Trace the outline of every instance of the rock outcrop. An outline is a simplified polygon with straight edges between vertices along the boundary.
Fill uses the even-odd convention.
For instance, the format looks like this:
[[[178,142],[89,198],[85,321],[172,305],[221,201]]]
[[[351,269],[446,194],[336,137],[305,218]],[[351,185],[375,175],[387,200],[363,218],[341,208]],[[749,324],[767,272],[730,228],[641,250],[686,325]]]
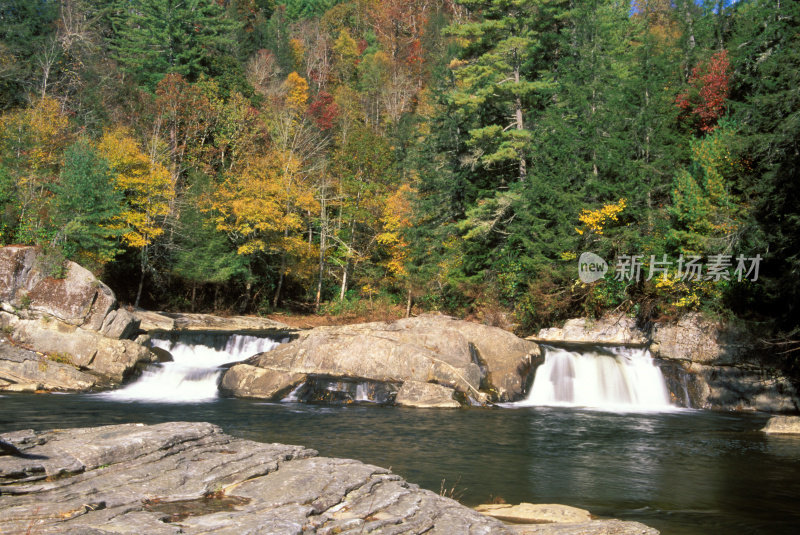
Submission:
[[[39,390],[84,391],[97,386],[108,386],[120,383],[140,365],[154,360],[155,356],[146,348],[129,339],[137,334],[139,323],[128,311],[119,308],[114,293],[87,270],[72,262],[67,262],[64,278],[50,278],[43,266],[43,254],[35,247],[12,246],[0,248],[0,326],[6,339],[0,347],[0,390]]]
[[[288,332],[295,331],[290,326],[274,320],[253,316],[217,316],[205,314],[156,312],[141,310],[136,310],[133,315],[140,323],[140,329],[150,332],[167,331],[205,331],[252,332],[267,333],[275,331]]]
[[[483,404],[490,398],[507,400],[521,397],[532,361],[539,356],[538,346],[499,329],[456,320],[445,316],[425,315],[388,323],[381,322],[335,327],[319,327],[299,334],[296,339],[230,368],[222,378],[221,389],[228,394],[244,397],[273,398],[295,387],[302,376],[386,383],[399,387],[400,399],[405,405],[428,406],[432,403],[444,406],[453,406],[452,400],[458,396],[465,402]],[[427,382],[435,387],[419,387]],[[404,389],[400,386],[408,382],[413,383]]]
[[[800,417],[796,416],[774,416],[769,419],[762,431],[767,434],[800,434]]]
[[[309,533],[332,534],[388,533],[427,534],[508,534],[513,533],[499,521],[409,483],[385,469],[352,460],[318,457],[316,451],[297,446],[259,443],[227,436],[217,427],[207,423],[174,422],[150,426],[135,424],[43,432],[21,431],[0,435],[12,455],[0,455],[0,533],[75,534],[218,534],[267,533],[276,535]]]
[[[567,320],[561,328],[555,327],[540,330],[537,336],[527,338],[530,340],[542,342],[578,342],[621,345],[625,344],[644,345],[648,343],[647,335],[636,326],[636,321],[632,318],[622,315],[611,314],[597,320],[593,320],[585,318],[576,318]]]
[[[676,403],[696,408],[746,410],[756,410],[772,412],[790,412],[800,410],[800,397],[796,386],[777,365],[770,365],[770,357],[757,347],[752,334],[733,325],[708,320],[696,313],[690,313],[673,323],[655,323],[647,329],[637,327],[634,319],[621,315],[609,315],[597,320],[569,319],[562,328],[542,329],[532,341],[556,343],[634,344],[647,347],[660,364]]]

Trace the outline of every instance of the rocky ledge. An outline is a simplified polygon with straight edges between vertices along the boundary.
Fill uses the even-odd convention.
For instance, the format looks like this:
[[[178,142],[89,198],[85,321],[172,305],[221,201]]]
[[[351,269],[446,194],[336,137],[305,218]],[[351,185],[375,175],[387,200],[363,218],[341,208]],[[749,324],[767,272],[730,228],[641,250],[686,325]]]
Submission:
[[[292,328],[285,324],[271,319],[252,316],[217,316],[205,314],[157,312],[138,309],[133,314],[134,318],[139,321],[141,330],[149,332],[196,331],[202,331],[213,332],[217,331],[228,332],[249,332],[268,333],[276,331],[283,332],[294,332]]]
[[[0,533],[73,534],[224,534],[379,533],[500,534],[511,533],[502,523],[406,481],[385,469],[346,459],[318,457],[316,451],[297,446],[259,443],[227,436],[217,427],[207,423],[174,422],[150,426],[134,424],[42,432],[21,431],[0,435]]]
[[[0,247],[0,386],[0,390],[23,391],[51,390],[70,391],[84,391],[97,387],[106,387],[121,383],[139,367],[155,360],[155,355],[145,347],[131,339],[136,336],[140,325],[126,309],[120,308],[112,291],[89,271],[72,262],[66,262],[63,279],[49,276],[46,259],[39,248],[23,246]]]
[[[427,314],[388,323],[381,322],[331,327],[320,327],[299,333],[295,339],[268,352],[262,353],[230,368],[221,379],[220,390],[227,394],[242,397],[280,399],[293,390],[302,399],[326,401],[337,392],[350,399],[358,388],[369,400],[424,407],[456,407],[460,404],[484,404],[488,401],[509,401],[521,399],[532,369],[541,361],[538,345],[499,328],[458,320],[442,315]]]
[[[610,314],[595,320],[579,318],[567,320],[561,328],[542,329],[537,335],[527,339],[545,344],[584,343],[618,345],[635,345],[648,348],[659,363],[673,393],[682,393],[673,400],[677,404],[698,408],[732,410],[757,410],[769,412],[797,412],[800,408],[800,396],[797,385],[782,368],[782,362],[755,344],[756,337],[741,326],[707,319],[696,313],[688,313],[675,322],[655,323],[644,328],[637,326],[636,320],[621,314]]]

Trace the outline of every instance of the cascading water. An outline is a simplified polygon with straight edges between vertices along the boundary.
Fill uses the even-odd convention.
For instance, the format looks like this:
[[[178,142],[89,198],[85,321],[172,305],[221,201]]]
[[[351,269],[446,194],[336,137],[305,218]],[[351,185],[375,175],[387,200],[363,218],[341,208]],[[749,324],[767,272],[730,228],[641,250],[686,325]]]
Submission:
[[[280,343],[267,337],[234,334],[188,333],[172,338],[152,338],[151,345],[168,351],[173,356],[173,361],[150,365],[135,382],[119,390],[98,394],[98,397],[119,401],[170,402],[178,403],[211,401],[218,397],[218,379],[221,372],[220,366],[245,359],[262,352],[269,351]]]
[[[533,384],[527,399],[516,404],[520,406],[568,406],[631,410],[669,410],[673,408],[670,402],[670,395],[663,375],[647,349],[621,347],[576,351],[544,345],[545,361],[536,371]]]

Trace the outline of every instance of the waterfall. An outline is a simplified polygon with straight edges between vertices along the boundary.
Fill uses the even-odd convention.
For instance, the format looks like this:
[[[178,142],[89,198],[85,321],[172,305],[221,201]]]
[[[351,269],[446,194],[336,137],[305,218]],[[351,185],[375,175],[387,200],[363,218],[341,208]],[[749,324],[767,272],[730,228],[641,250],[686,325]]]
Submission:
[[[218,397],[218,380],[221,373],[220,366],[230,363],[240,361],[262,352],[268,351],[278,345],[277,341],[264,337],[237,334],[197,333],[181,333],[177,335],[151,338],[151,345],[168,351],[173,356],[173,361],[149,365],[137,380],[121,389],[96,395],[107,399],[119,401],[172,402],[178,403],[212,401]]]
[[[647,349],[622,347],[576,351],[555,347],[543,346],[545,360],[536,371],[533,384],[527,399],[516,404],[518,406],[570,406],[630,410],[671,410],[670,396],[664,377]]]

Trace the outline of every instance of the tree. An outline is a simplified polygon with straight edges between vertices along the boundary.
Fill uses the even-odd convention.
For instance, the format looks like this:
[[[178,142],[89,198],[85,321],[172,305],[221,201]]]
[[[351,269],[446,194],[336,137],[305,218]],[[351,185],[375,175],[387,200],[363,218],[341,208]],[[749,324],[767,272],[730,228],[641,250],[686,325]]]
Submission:
[[[313,189],[306,184],[300,161],[288,152],[273,150],[255,159],[240,173],[232,174],[216,189],[212,206],[218,230],[225,232],[238,244],[238,253],[242,255],[279,258],[278,281],[272,305],[277,307],[283,283],[290,261],[300,261],[310,256],[304,238],[304,214],[316,212],[316,202]]]
[[[743,166],[739,188],[753,208],[753,219],[747,235],[751,254],[760,253],[766,259],[759,284],[763,286],[762,312],[776,318],[779,327],[789,332],[798,327],[798,305],[800,301],[797,279],[800,274],[800,181],[800,147],[796,133],[800,112],[800,40],[796,24],[800,17],[800,5],[796,2],[774,2],[757,0],[739,4],[734,15],[734,30],[730,50],[734,75],[731,93],[731,115],[741,128],[736,155]]]
[[[530,127],[526,122],[534,92],[550,86],[550,79],[541,75],[536,61],[541,43],[538,29],[543,23],[539,16],[544,2],[509,2],[502,0],[461,0],[461,4],[481,15],[478,20],[450,27],[449,33],[463,40],[465,46],[463,58],[452,63],[458,82],[452,97],[462,114],[481,116],[480,124],[470,130],[470,140],[476,159],[487,168],[500,167],[511,162],[517,166],[516,178],[523,181],[527,173],[527,147],[530,141]],[[497,186],[503,185],[505,179],[500,175]]]
[[[148,248],[154,240],[164,233],[164,220],[169,213],[170,205],[175,195],[174,185],[169,172],[164,166],[144,154],[131,134],[126,129],[118,127],[105,133],[98,146],[99,154],[106,159],[114,176],[113,181],[116,190],[123,194],[124,206],[119,216],[120,225],[123,230],[122,241],[127,245],[140,251],[140,263],[141,273],[134,306],[138,307],[148,266]]]
[[[122,70],[143,86],[152,91],[165,74],[172,73],[179,74],[193,81],[207,70],[209,55],[227,53],[233,46],[232,35],[236,29],[236,23],[227,18],[220,4],[212,0],[121,0],[116,3],[113,23],[115,32],[112,42],[112,51]]]
[[[63,247],[67,257],[91,267],[98,268],[114,258],[119,251],[117,237],[122,233],[117,224],[121,211],[122,193],[115,188],[111,170],[108,164],[86,140],[79,140],[65,150],[64,163],[59,182],[53,187],[54,193],[52,222],[58,230],[51,245]]]

